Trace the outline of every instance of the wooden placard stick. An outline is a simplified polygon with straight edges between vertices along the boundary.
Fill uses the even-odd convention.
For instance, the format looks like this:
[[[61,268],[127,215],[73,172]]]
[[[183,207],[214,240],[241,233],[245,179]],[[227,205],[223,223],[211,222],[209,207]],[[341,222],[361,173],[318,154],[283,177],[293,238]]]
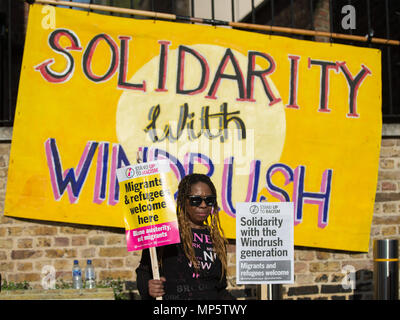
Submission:
[[[268,290],[269,285],[265,284],[261,284],[261,300],[268,300]]]
[[[152,269],[153,279],[158,280],[160,280],[159,269],[158,264],[158,260],[157,256],[156,247],[151,247],[149,248],[150,252],[151,263]],[[144,149],[140,148],[139,149],[137,152],[137,163],[142,163],[143,161],[143,150]],[[157,297],[156,300],[162,300],[162,297]]]
[[[151,263],[152,269],[153,279],[158,280],[160,280],[159,269],[158,264],[158,260],[156,251],[156,247],[151,247],[149,248],[150,252]],[[156,300],[162,300],[162,297],[157,297]]]

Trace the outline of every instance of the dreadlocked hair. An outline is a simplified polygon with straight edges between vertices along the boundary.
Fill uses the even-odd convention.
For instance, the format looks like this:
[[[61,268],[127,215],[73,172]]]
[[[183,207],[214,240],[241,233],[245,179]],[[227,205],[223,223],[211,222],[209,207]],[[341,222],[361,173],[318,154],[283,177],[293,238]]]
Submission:
[[[199,182],[202,182],[208,185],[214,196],[218,195],[217,194],[215,187],[209,177],[203,174],[191,174],[184,177],[179,184],[178,188],[177,207],[177,216],[179,225],[181,240],[186,257],[187,257],[196,271],[197,273],[199,270],[199,264],[196,258],[194,249],[192,245],[193,235],[190,223],[186,213],[187,211],[187,198],[191,193],[191,186]],[[212,212],[206,222],[208,230],[209,229],[214,249],[222,265],[221,279],[226,274],[227,268],[227,248],[226,250],[227,241],[220,222],[217,202],[212,208]]]

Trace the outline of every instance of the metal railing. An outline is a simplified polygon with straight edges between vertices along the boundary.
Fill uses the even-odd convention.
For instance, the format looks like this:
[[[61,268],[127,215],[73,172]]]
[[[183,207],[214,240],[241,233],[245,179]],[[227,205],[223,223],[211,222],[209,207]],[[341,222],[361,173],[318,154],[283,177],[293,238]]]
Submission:
[[[2,10],[0,13],[0,125],[4,126],[8,126],[12,125],[15,107],[15,101],[12,100],[17,96],[12,93],[12,76],[13,72],[19,74],[19,70],[13,70],[13,64],[12,60],[13,54],[13,48],[10,34],[13,30],[11,24],[9,23],[12,15],[11,5],[8,1],[2,3]],[[21,63],[19,60],[16,64]]]
[[[332,23],[331,27],[332,32],[338,32],[361,35],[368,37],[379,37],[389,39],[400,40],[400,1],[392,0],[366,0],[360,1],[352,0],[330,0],[331,6],[331,10],[330,14]],[[382,50],[382,110],[384,123],[400,123],[400,93],[398,89],[400,86],[400,47],[382,44],[378,45],[371,43],[364,44],[348,42],[336,41],[346,44],[373,47]],[[357,24],[355,29],[344,30],[341,26],[340,9],[342,5],[349,5],[353,6],[357,15]]]

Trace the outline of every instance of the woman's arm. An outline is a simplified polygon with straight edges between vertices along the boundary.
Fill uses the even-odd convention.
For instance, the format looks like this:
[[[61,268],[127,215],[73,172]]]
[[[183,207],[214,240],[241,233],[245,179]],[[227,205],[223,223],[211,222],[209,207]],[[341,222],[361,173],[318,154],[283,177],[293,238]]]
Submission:
[[[227,287],[227,282],[225,274],[222,279],[218,283],[216,287],[217,289],[218,295],[218,299],[223,300],[236,300],[236,298],[226,289]]]
[[[165,294],[164,287],[164,282],[167,280],[163,277],[160,277],[160,280],[153,279],[149,252],[148,248],[142,251],[142,257],[139,265],[136,270],[137,278],[137,284],[138,290],[143,301],[144,300],[148,300],[156,298],[161,296]]]

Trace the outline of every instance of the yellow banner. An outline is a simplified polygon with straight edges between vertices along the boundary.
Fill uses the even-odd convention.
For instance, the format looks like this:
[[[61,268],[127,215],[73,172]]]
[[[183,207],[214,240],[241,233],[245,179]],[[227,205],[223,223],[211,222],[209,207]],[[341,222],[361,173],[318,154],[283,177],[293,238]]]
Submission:
[[[222,224],[228,237],[235,238],[236,202],[281,201],[294,202],[295,245],[367,252],[377,179],[381,132],[381,52],[375,49],[305,41],[216,27],[114,17],[69,9],[32,5],[30,9],[13,135],[6,197],[5,214],[9,216],[87,224],[123,227],[123,207],[115,169],[135,163],[138,151],[145,161],[168,159],[177,183],[188,173],[197,172],[208,174],[217,187]]]

